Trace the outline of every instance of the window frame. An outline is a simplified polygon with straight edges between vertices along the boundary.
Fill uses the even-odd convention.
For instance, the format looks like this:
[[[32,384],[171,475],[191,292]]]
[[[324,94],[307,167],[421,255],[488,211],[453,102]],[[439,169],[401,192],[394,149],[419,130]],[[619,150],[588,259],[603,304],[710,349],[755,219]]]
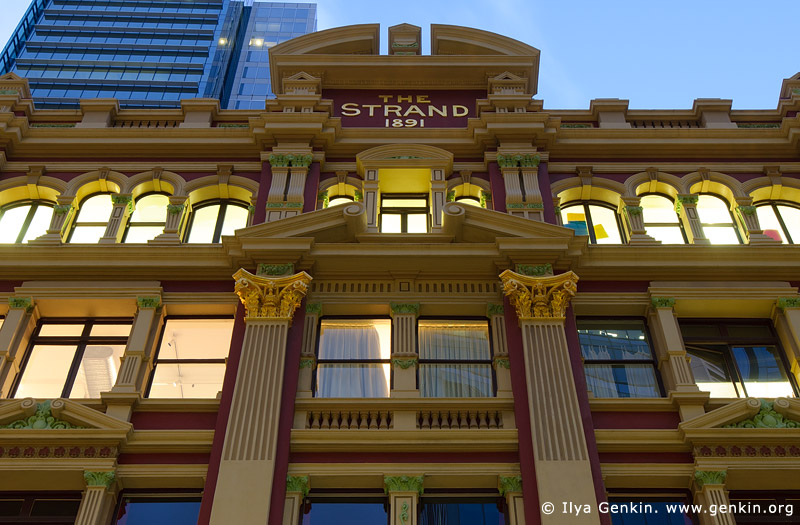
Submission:
[[[688,238],[684,226],[683,222],[677,212],[675,211],[676,223],[652,223],[644,222],[644,214],[642,217],[643,223],[646,233],[648,228],[649,227],[678,227],[684,242],[684,244],[689,244]],[[648,196],[656,196],[665,198],[671,202],[674,210],[675,204],[675,199],[666,194],[657,192],[649,192],[638,195],[640,198]]]
[[[38,199],[40,200],[26,200],[16,201],[0,208],[0,221],[7,210],[28,205],[30,205],[28,212],[19,233],[13,244],[22,244],[22,241],[26,235],[37,209],[41,206],[47,207],[51,209],[51,218],[55,207],[55,204],[49,201]]]
[[[87,317],[73,318],[59,317],[57,318],[43,318],[39,319],[27,345],[19,371],[12,384],[8,398],[14,399],[24,376],[34,347],[41,344],[68,346],[76,346],[70,367],[59,397],[68,399],[75,382],[87,346],[102,344],[127,346],[127,342],[130,337],[130,331],[128,336],[90,336],[92,328],[97,325],[118,325],[130,323],[132,332],[134,318],[106,317],[101,318]],[[83,324],[84,327],[80,336],[40,336],[41,329],[44,324],[51,325],[68,325]]]
[[[223,359],[219,358],[211,359],[160,359],[159,355],[161,348],[168,321],[173,320],[231,319],[236,320],[235,316],[231,315],[204,315],[200,316],[184,315],[169,315],[164,317],[160,332],[153,351],[152,360],[153,365],[143,391],[143,398],[150,399],[150,395],[153,381],[159,364],[224,364],[227,371],[227,365],[230,354],[230,347],[231,343],[229,341],[229,356]],[[152,399],[194,399],[192,398],[164,398],[158,397]],[[224,374],[223,376],[223,386],[224,384]]]
[[[733,229],[736,235],[739,245],[745,244],[739,226],[730,207],[730,202],[723,196],[715,193],[707,192],[705,193],[698,193],[698,201],[696,205],[697,217],[698,222],[703,232],[704,237],[708,239],[705,230],[706,227],[729,227]],[[731,220],[731,223],[705,223],[701,221],[699,207],[699,198],[703,196],[710,196],[721,200],[725,205]]]
[[[485,364],[489,366],[490,371],[491,389],[492,395],[488,397],[466,398],[457,398],[460,399],[491,399],[497,397],[497,379],[494,364],[495,351],[493,346],[493,342],[491,320],[485,317],[477,316],[463,316],[459,317],[443,316],[420,316],[416,319],[415,326],[415,349],[417,356],[416,379],[417,390],[422,391],[421,386],[420,375],[421,365],[426,364]],[[422,359],[420,351],[419,328],[419,322],[424,320],[439,321],[479,321],[486,322],[487,330],[489,352],[489,356],[488,360],[460,360]],[[446,399],[437,397],[428,398],[425,399]]]
[[[126,222],[124,232],[122,238],[121,243],[127,243],[127,239],[131,226],[136,227],[140,226],[147,227],[156,227],[160,226],[163,230],[166,226],[167,217],[163,223],[151,222],[134,222],[132,219],[133,214],[132,213]],[[152,195],[161,195],[171,197],[172,195],[165,192],[154,191],[150,192],[144,193],[135,198],[134,205],[140,200]]]
[[[81,212],[85,202],[94,197],[101,195],[107,195],[110,197],[119,193],[114,192],[95,192],[86,196],[80,200],[80,205],[70,227],[66,242],[68,244],[72,242],[72,238],[77,228],[86,226],[91,227],[100,227],[105,226],[107,229],[111,215],[106,219],[105,223],[95,222],[87,222],[83,223],[79,222]],[[112,215],[113,213],[113,199],[112,201]]]
[[[111,525],[116,525],[119,521],[119,515],[126,498],[174,501],[191,501],[202,502],[202,492],[198,489],[180,489],[166,488],[164,489],[125,489],[117,496],[113,511]]]
[[[401,229],[400,234],[409,234],[408,229],[408,215],[420,215],[424,213],[426,217],[426,233],[430,233],[431,229],[431,222],[430,197],[428,193],[382,193],[381,196],[379,215],[379,231],[383,233],[383,217],[385,212],[391,215],[400,215],[401,221]],[[421,207],[398,207],[384,206],[384,199],[420,199],[425,198],[425,208]]]
[[[317,385],[317,377],[319,364],[345,364],[349,363],[390,365],[389,395],[385,398],[363,398],[366,399],[387,399],[391,397],[391,393],[394,385],[394,371],[391,365],[391,356],[393,351],[394,335],[395,326],[390,316],[349,315],[351,316],[328,316],[320,317],[317,322],[317,327],[314,358],[315,358],[315,365],[313,368],[311,389],[313,398],[318,398]],[[390,321],[391,332],[390,341],[390,357],[387,359],[376,360],[372,359],[363,360],[343,359],[319,359],[320,344],[322,337],[322,322],[328,320],[388,320]],[[323,399],[332,399],[330,398],[320,398]]]
[[[596,365],[612,365],[629,364],[638,365],[647,364],[651,365],[655,376],[660,398],[665,398],[665,390],[662,377],[658,366],[659,360],[656,354],[652,341],[653,341],[646,318],[633,316],[617,316],[613,317],[591,316],[576,316],[576,332],[580,346],[580,340],[579,325],[581,321],[598,321],[625,322],[638,321],[642,323],[644,329],[643,333],[649,348],[652,360],[625,360],[603,359],[585,359],[581,348],[581,360],[585,375],[585,367],[587,364]],[[650,399],[645,397],[619,396],[616,398],[597,398],[600,399]]]
[[[228,206],[235,206],[245,209],[249,213],[249,205],[241,201],[234,199],[212,199],[205,200],[200,203],[193,205],[185,231],[181,241],[186,244],[208,244],[206,243],[189,243],[189,239],[194,223],[197,210],[214,205],[220,205],[211,242],[210,244],[216,244],[221,242],[222,231]]]
[[[739,345],[746,346],[754,346],[758,345],[773,346],[778,350],[779,359],[795,397],[798,396],[798,385],[789,365],[788,358],[773,325],[769,320],[761,319],[735,318],[679,318],[678,322],[681,329],[681,337],[688,355],[689,346],[698,345],[715,345],[726,346],[726,352],[723,357],[731,375],[731,383],[734,387],[738,400],[748,397],[744,379],[732,351],[732,347]],[[728,336],[727,325],[744,323],[751,325],[761,325],[767,327],[771,335],[769,338],[759,337],[749,338]],[[701,337],[687,337],[683,334],[682,327],[692,325],[711,325],[719,327],[721,335],[717,338]],[[699,346],[699,350],[710,351]],[[739,393],[739,384],[743,390]]]
[[[582,205],[587,222],[588,235],[590,239],[590,244],[598,245],[594,228],[594,222],[589,207],[591,205],[605,208],[611,210],[614,214],[617,228],[620,238],[620,244],[628,244],[629,240],[625,232],[620,215],[615,207],[605,201],[591,200],[574,200],[559,206],[561,212],[566,208],[578,205]]]
[[[787,244],[800,244],[800,239],[793,240],[784,220],[778,208],[779,205],[800,210],[800,204],[791,201],[779,200],[768,200],[755,204],[756,207],[771,207],[776,217],[784,235]]]
[[[0,516],[0,524],[13,524],[46,523],[53,525],[65,525],[74,523],[80,508],[77,508],[75,516],[30,516],[35,500],[64,500],[77,501],[79,507],[83,497],[79,491],[74,492],[66,491],[39,491],[31,492],[9,491],[7,492],[0,492],[0,500],[23,500],[22,507],[18,516]]]
[[[362,490],[354,489],[349,490],[345,489],[314,489],[303,498],[298,525],[302,525],[304,521],[304,516],[310,512],[314,503],[332,503],[355,504],[362,503],[383,504],[387,517],[386,525],[391,523],[392,510],[390,498],[382,491],[366,489]]]

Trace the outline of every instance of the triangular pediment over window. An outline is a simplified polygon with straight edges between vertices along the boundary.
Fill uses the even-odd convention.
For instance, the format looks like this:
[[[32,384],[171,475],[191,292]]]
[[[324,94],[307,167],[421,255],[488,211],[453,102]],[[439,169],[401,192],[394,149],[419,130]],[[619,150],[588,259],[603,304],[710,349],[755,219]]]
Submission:
[[[16,432],[29,431],[51,431],[55,433],[59,431],[92,430],[126,434],[132,429],[132,425],[68,399],[42,400],[36,400],[32,398],[25,398],[11,401],[0,406],[0,438],[9,436]]]

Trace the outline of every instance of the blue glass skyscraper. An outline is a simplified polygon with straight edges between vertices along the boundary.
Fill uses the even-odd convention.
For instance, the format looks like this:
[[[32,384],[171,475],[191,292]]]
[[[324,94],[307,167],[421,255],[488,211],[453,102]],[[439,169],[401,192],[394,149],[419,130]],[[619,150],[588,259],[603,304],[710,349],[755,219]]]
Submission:
[[[0,74],[12,71],[28,79],[37,107],[77,107],[80,98],[118,98],[122,107],[178,107],[180,99],[202,97],[219,98],[223,108],[259,108],[269,94],[268,47],[316,29],[316,4],[216,0],[34,0],[0,57]]]

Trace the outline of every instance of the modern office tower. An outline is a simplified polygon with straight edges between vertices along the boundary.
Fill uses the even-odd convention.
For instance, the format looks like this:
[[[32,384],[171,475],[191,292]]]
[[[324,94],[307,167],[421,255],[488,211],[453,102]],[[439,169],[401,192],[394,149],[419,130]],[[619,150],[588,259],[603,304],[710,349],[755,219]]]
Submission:
[[[104,525],[720,525],[797,522],[800,481],[800,73],[783,81],[774,109],[731,110],[731,100],[697,99],[691,109],[631,110],[624,99],[595,99],[588,108],[550,110],[537,95],[540,50],[502,35],[447,24],[430,27],[430,55],[421,55],[421,28],[405,24],[389,28],[388,55],[381,55],[377,23],[306,34],[270,48],[273,97],[263,109],[217,110],[215,100],[184,100],[180,109],[120,109],[111,100],[83,100],[80,110],[42,110],[33,104],[27,80],[9,72],[0,86],[0,523]],[[143,120],[164,125],[130,130]]]
[[[172,0],[35,0],[31,6],[0,57],[0,74],[10,71],[29,79],[33,97],[39,107],[57,108],[76,107],[80,99],[117,98],[122,107],[179,107],[181,99],[204,97],[220,99],[223,107],[262,107],[269,93],[268,47],[316,29],[316,6],[312,4],[245,2],[238,0],[199,0],[195,2]],[[228,96],[235,97],[228,106]]]

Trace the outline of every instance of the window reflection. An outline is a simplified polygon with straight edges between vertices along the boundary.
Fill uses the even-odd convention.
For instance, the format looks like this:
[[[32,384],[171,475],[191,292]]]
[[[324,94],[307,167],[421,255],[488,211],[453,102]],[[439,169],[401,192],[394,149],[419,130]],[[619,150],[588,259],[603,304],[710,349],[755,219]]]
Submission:
[[[0,243],[26,243],[31,240],[44,235],[49,226],[53,211],[52,203],[40,202],[30,202],[28,203],[10,205],[0,209]]]
[[[81,203],[68,242],[73,243],[97,243],[104,234],[113,208],[111,194],[97,194],[86,199]]]
[[[197,523],[199,515],[201,500],[200,496],[171,496],[163,495],[131,495],[122,497],[114,523],[118,525],[150,525],[158,523],[168,523],[172,525],[193,525]]]
[[[562,222],[564,226],[575,230],[576,235],[588,235],[592,244],[622,244],[622,238],[616,212],[612,209],[607,207],[589,203],[578,203],[576,204],[568,204],[561,208]]]
[[[167,207],[169,203],[169,197],[165,194],[150,194],[139,198],[135,203],[135,209],[129,220],[124,240],[125,243],[144,243],[154,238],[162,233],[166,223],[167,213]]]
[[[246,227],[249,213],[247,206],[242,203],[231,201],[225,201],[198,206],[193,210],[187,238],[187,243],[218,243],[223,235],[231,235],[238,229]]]
[[[741,241],[732,217],[728,204],[721,198],[717,196],[708,194],[704,194],[698,196],[698,201],[696,206],[700,222],[706,237],[713,245],[727,244],[740,244]]]
[[[665,196],[653,194],[651,195],[645,195],[641,197],[640,204],[643,210],[643,222],[648,235],[662,242],[662,244],[684,244],[686,241],[673,202]]]
[[[364,500],[360,501],[346,500],[336,500],[332,498],[317,498],[311,497],[307,512],[302,518],[302,525],[338,525],[369,524],[384,525],[389,522],[388,509],[385,501],[381,499]]]
[[[759,205],[756,210],[760,225],[765,234],[778,241],[783,243],[796,244],[800,241],[800,208],[781,203],[767,203],[769,204]]]

